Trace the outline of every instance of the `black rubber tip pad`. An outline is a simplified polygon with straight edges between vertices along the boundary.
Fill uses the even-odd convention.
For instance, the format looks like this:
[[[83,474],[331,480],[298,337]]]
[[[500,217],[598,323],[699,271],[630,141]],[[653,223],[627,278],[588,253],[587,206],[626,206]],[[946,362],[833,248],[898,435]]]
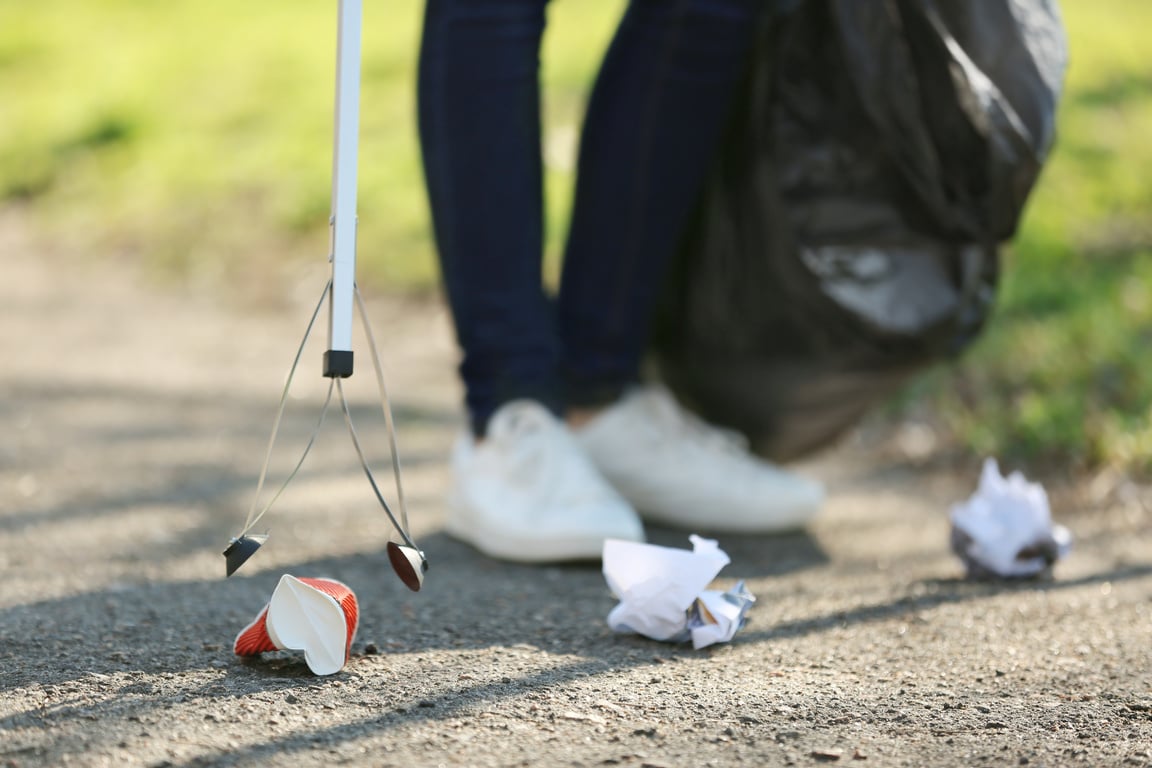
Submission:
[[[252,556],[268,538],[268,534],[252,534],[233,539],[223,554],[226,559],[226,576],[230,576]]]
[[[428,564],[422,552],[412,547],[389,542],[387,546],[387,553],[392,566],[405,585],[414,592],[419,591],[422,585],[425,572],[428,570]]]

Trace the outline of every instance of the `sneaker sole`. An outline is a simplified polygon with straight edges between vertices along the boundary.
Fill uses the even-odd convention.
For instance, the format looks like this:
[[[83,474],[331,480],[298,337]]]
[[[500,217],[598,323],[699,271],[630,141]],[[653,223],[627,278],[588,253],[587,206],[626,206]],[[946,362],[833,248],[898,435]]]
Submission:
[[[448,519],[444,530],[451,536],[473,547],[487,556],[505,561],[529,564],[582,561],[597,561],[601,559],[604,541],[610,538],[617,538],[633,541],[645,541],[642,532],[638,536],[622,534],[573,536],[560,540],[534,537],[529,530],[520,535],[488,535]]]

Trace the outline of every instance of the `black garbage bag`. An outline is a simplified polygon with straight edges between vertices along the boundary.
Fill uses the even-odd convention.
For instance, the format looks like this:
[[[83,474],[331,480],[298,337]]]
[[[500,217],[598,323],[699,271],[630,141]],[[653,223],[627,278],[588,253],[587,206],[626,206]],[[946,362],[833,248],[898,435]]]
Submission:
[[[662,379],[687,403],[711,421],[745,432],[758,452],[783,461],[827,445],[925,365],[961,353],[978,336],[993,306],[1001,246],[1011,238],[1054,139],[1055,114],[1067,58],[1066,40],[1055,0],[790,0],[767,15],[741,101],[656,315],[653,351]]]

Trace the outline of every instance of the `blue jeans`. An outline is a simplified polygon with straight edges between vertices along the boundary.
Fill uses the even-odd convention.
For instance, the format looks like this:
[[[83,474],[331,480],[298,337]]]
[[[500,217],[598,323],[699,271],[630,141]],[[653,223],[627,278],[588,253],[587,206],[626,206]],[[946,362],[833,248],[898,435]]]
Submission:
[[[649,319],[664,275],[701,188],[754,37],[755,21],[764,0],[631,0],[593,87],[582,134],[574,203],[558,295],[550,298],[542,286],[543,209],[540,104],[538,69],[547,0],[427,0],[418,85],[420,137],[434,229],[446,293],[463,355],[460,369],[474,433],[482,435],[489,416],[502,404],[517,398],[535,398],[560,415],[566,407],[608,404],[636,379],[649,332]]]

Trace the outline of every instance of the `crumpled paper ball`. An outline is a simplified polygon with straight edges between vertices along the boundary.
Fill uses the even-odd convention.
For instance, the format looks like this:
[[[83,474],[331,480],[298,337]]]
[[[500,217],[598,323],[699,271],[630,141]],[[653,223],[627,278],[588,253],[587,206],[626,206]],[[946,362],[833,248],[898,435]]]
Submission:
[[[967,501],[953,505],[950,514],[952,524],[951,547],[965,564],[969,578],[1028,578],[1049,574],[1054,563],[1067,555],[1071,547],[1071,535],[1068,529],[1052,522],[1047,493],[1039,484],[1028,481],[1020,472],[1014,472],[1006,478],[1002,476],[996,459],[988,458],[984,463],[977,491]]]
[[[640,634],[655,640],[674,642],[691,641],[697,649],[719,642],[727,642],[744,625],[747,613],[755,599],[741,581],[726,592],[705,589],[730,560],[715,541],[692,535],[692,551],[621,540],[606,540],[603,551],[603,572],[613,594],[620,602],[608,615],[608,624],[616,632]]]

